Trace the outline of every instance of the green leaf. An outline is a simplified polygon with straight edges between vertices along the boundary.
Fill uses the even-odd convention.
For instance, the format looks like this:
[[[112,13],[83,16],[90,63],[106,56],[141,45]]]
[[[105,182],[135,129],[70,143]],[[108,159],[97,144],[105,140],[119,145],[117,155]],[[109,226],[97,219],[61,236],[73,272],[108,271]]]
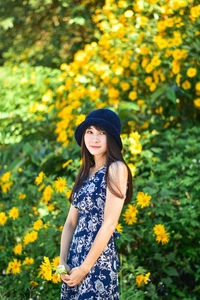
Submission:
[[[69,21],[70,26],[72,24],[85,25],[85,19],[82,17],[76,17],[72,19]]]
[[[152,103],[159,97],[163,94],[164,94],[164,93],[166,89],[165,85],[164,87],[158,89],[151,95],[150,99],[150,103]]]
[[[172,102],[176,104],[176,95],[174,89],[172,87],[168,87],[166,91],[166,95],[168,99],[172,101]]]
[[[164,271],[170,276],[179,276],[178,272],[177,271],[174,267],[169,267]]]
[[[120,101],[119,106],[119,110],[125,110],[123,109],[130,110],[134,110],[138,111],[139,109],[138,105],[136,104],[138,103],[124,101]]]
[[[14,25],[14,17],[10,17],[0,22],[0,27],[3,27],[4,30],[6,30],[13,27]]]

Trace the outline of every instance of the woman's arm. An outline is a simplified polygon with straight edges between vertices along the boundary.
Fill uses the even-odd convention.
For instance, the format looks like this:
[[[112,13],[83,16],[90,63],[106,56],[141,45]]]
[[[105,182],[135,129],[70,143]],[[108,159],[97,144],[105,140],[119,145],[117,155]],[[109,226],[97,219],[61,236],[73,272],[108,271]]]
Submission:
[[[92,246],[89,252],[81,266],[72,269],[69,276],[67,276],[67,284],[70,286],[78,285],[87,274],[90,270],[106,246],[112,235],[118,223],[118,220],[122,210],[125,198],[127,185],[128,175],[127,168],[124,163],[120,162],[115,162],[111,164],[108,171],[112,182],[118,186],[119,186],[121,191],[124,196],[123,199],[119,198],[111,193],[109,189],[107,188],[105,208],[104,209],[104,219],[103,223],[96,236]]]
[[[66,221],[63,228],[61,237],[60,254],[60,264],[66,265],[66,260],[68,253],[73,234],[77,225],[78,217],[78,210],[72,205],[71,205]]]

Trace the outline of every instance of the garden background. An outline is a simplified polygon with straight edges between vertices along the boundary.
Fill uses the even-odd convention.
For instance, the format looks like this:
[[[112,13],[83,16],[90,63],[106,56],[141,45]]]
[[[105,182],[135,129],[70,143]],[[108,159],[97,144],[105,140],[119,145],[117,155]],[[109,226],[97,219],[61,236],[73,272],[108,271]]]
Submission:
[[[133,1],[59,0],[32,0],[16,1],[8,0],[0,2],[0,85],[0,120],[1,124],[0,141],[0,225],[1,229],[0,246],[0,299],[59,299],[61,282],[52,269],[58,265],[61,232],[69,207],[68,198],[81,163],[79,146],[75,142],[73,134],[75,128],[84,119],[86,114],[96,108],[108,107],[118,113],[122,122],[123,154],[133,173],[133,197],[130,205],[124,207],[117,229],[122,235],[116,240],[121,266],[119,273],[121,299],[200,299],[200,262],[199,258],[200,242],[200,183],[200,13],[200,3],[195,0],[137,0]]]

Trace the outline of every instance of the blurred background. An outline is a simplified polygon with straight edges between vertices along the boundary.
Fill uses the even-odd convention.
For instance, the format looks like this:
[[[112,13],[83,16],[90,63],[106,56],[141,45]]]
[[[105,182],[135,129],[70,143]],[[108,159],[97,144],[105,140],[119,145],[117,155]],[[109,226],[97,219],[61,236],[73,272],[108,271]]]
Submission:
[[[200,299],[200,266],[199,262],[200,236],[199,224],[200,218],[199,193],[200,153],[200,5],[198,0],[144,0],[126,1],[108,0],[104,1],[86,0],[34,0],[14,1],[8,0],[0,3],[0,164],[0,224],[2,233],[0,239],[0,299],[60,299],[61,280],[54,271],[59,262],[60,237],[69,207],[68,199],[76,176],[81,164],[80,149],[73,136],[76,127],[92,109],[106,107],[118,113],[122,123],[123,155],[131,170],[133,177],[133,196],[131,204],[124,207],[117,229],[121,235],[116,241],[121,265],[119,273],[120,299],[185,299],[189,300]]]

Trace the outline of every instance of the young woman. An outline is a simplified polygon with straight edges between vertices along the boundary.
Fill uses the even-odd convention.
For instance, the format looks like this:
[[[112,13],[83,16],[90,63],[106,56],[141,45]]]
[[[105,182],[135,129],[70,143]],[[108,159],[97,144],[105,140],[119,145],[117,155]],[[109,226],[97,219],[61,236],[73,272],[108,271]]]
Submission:
[[[61,274],[62,283],[61,294],[61,300],[94,300],[96,299],[115,300],[119,299],[119,295],[117,271],[119,267],[118,257],[114,239],[119,235],[116,228],[124,203],[128,203],[131,199],[132,193],[132,178],[131,173],[123,158],[121,153],[122,147],[122,142],[120,137],[121,127],[120,119],[113,111],[106,109],[97,109],[88,114],[85,120],[76,128],[75,137],[77,143],[81,146],[82,164],[74,185],[70,198],[71,206],[61,235],[60,264],[64,265],[69,274]]]

